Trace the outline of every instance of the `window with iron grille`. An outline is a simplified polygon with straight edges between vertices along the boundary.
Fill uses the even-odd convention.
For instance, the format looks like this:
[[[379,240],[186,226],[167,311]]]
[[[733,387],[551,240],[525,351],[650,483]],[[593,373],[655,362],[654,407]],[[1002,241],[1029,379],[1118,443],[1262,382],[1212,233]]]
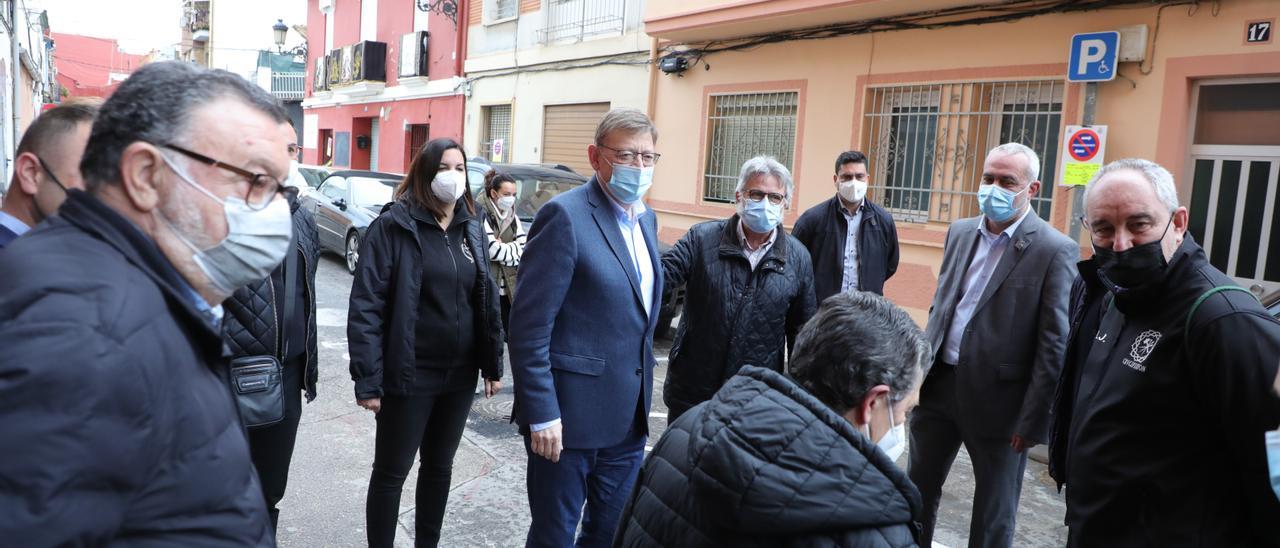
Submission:
[[[798,104],[798,92],[768,92],[711,96],[707,124],[708,132],[703,197],[706,201],[732,203],[741,166],[750,158],[760,155],[771,155],[789,169],[793,170]]]
[[[489,23],[510,19],[518,16],[518,10],[519,0],[486,0],[484,8],[486,13],[485,21]]]
[[[509,162],[510,152],[511,105],[495,105],[482,107],[483,134],[481,146],[484,157],[494,162]],[[495,142],[500,140],[499,147],[495,147]],[[495,148],[501,149],[495,155]]]
[[[593,36],[615,35],[623,31],[625,22],[626,0],[547,0],[545,10],[545,26],[538,31],[539,39],[543,44],[577,42]]]
[[[1057,171],[1056,161],[1062,127],[1063,82],[1056,80],[1036,81],[980,82],[914,85],[870,88],[867,94],[862,141],[869,159],[872,179],[870,195],[900,220],[915,222],[949,222],[979,214],[976,196],[987,151],[1002,143],[1019,142],[1033,149],[1040,158],[1041,193],[1032,199],[1032,207],[1041,218],[1049,219]]]

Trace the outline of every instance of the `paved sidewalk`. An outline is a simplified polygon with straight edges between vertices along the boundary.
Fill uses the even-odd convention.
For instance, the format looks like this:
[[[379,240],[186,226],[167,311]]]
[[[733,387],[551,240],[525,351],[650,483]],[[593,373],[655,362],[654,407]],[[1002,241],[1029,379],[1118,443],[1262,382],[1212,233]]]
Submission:
[[[321,262],[317,282],[319,298],[320,374],[317,399],[304,407],[287,493],[281,505],[279,544],[283,547],[365,547],[364,503],[373,455],[375,424],[372,414],[356,406],[348,371],[345,332],[347,300],[351,279],[337,258],[326,256]],[[529,522],[525,484],[525,449],[514,425],[507,423],[512,399],[509,373],[502,393],[489,401],[478,395],[455,461],[451,492],[440,546],[451,547],[522,546]],[[1066,531],[1062,524],[1064,505],[1041,463],[1031,461],[1027,467],[1014,546],[1020,547],[1065,546]],[[962,449],[945,488],[935,541],[950,547],[965,546],[973,491],[972,471],[967,455]],[[397,546],[412,546],[416,463],[403,492]],[[661,359],[656,375],[651,444],[658,439],[666,421],[660,395],[670,341],[660,341],[654,351]],[[905,466],[906,454],[898,463]]]

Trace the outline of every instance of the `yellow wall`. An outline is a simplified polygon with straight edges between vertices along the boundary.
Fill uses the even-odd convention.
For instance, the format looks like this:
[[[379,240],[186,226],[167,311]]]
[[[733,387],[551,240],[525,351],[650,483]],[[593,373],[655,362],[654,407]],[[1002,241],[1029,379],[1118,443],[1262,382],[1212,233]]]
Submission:
[[[703,59],[711,68],[692,67],[680,77],[660,75],[655,91],[655,120],[661,132],[659,147],[663,157],[650,198],[659,214],[664,239],[671,240],[697,221],[731,215],[733,206],[701,203],[699,188],[707,91],[769,89],[761,82],[788,82],[784,87],[801,88],[795,169],[797,188],[795,211],[802,211],[831,196],[832,161],[843,150],[863,147],[853,132],[862,115],[859,92],[865,84],[1064,78],[1071,35],[1146,23],[1149,33],[1145,76],[1137,63],[1121,63],[1117,80],[1100,84],[1095,123],[1108,125],[1107,160],[1135,156],[1162,160],[1180,181],[1180,197],[1187,202],[1189,178],[1180,164],[1186,160],[1186,119],[1190,108],[1188,91],[1196,72],[1226,66],[1243,76],[1280,76],[1280,38],[1267,45],[1242,45],[1246,20],[1276,17],[1279,5],[1273,0],[1223,1],[1216,16],[1208,2],[1195,10],[1181,5],[1164,9],[1155,38],[1157,8],[1147,7],[1038,17],[1010,23],[885,33],[806,42],[788,42],[740,52],[714,54]],[[891,280],[888,295],[907,307],[922,324],[927,313],[929,295],[921,295],[922,285],[933,291],[928,276],[936,276],[945,224],[898,224],[904,234],[903,264],[915,274]],[[1063,125],[1079,123],[1083,85],[1070,84],[1063,116]],[[1064,231],[1069,192],[1055,194],[1053,221]],[[654,2],[650,12],[672,2]],[[1230,57],[1201,59],[1216,54]]]

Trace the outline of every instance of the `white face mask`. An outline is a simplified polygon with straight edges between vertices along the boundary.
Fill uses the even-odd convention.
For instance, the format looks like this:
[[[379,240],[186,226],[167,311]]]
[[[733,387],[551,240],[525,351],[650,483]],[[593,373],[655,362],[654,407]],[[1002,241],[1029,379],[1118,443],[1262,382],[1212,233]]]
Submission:
[[[285,257],[289,250],[292,234],[292,223],[290,207],[287,200],[274,198],[264,209],[253,211],[241,197],[219,198],[197,183],[162,156],[164,160],[178,177],[207,197],[222,204],[228,230],[227,235],[222,241],[207,249],[198,249],[188,237],[166,220],[182,242],[193,250],[193,260],[219,292],[229,295],[239,288],[266,277]]]
[[[886,396],[888,403],[890,430],[883,435],[881,439],[876,442],[877,446],[889,456],[890,460],[895,461],[902,455],[906,448],[905,424],[894,424],[895,416],[893,410],[893,405],[890,398]],[[865,427],[865,433],[869,440],[871,437],[870,432],[869,423]]]
[[[515,203],[515,195],[509,196],[503,196],[499,198],[496,202],[497,207],[502,211],[506,212],[511,210]]]
[[[431,184],[431,189],[437,198],[449,204],[455,203],[463,194],[466,180],[462,173],[454,170],[442,170],[437,173]]]
[[[839,193],[842,198],[848,202],[853,203],[859,203],[864,199],[868,187],[868,183],[864,181],[860,181],[856,179],[851,180],[839,183]]]

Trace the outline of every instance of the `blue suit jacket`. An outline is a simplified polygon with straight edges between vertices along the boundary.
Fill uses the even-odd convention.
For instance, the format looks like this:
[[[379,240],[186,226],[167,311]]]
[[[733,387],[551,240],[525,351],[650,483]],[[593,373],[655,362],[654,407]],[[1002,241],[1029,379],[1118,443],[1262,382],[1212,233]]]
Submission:
[[[622,444],[639,412],[647,434],[647,416],[651,401],[654,359],[652,343],[662,292],[661,260],[656,248],[656,215],[648,210],[639,219],[655,275],[651,315],[643,309],[640,287],[611,202],[594,177],[589,183],[553,198],[540,209],[531,228],[518,273],[516,293],[510,316],[510,350],[515,392],[513,420],[523,427],[562,418],[564,447],[574,449],[598,449]]]

